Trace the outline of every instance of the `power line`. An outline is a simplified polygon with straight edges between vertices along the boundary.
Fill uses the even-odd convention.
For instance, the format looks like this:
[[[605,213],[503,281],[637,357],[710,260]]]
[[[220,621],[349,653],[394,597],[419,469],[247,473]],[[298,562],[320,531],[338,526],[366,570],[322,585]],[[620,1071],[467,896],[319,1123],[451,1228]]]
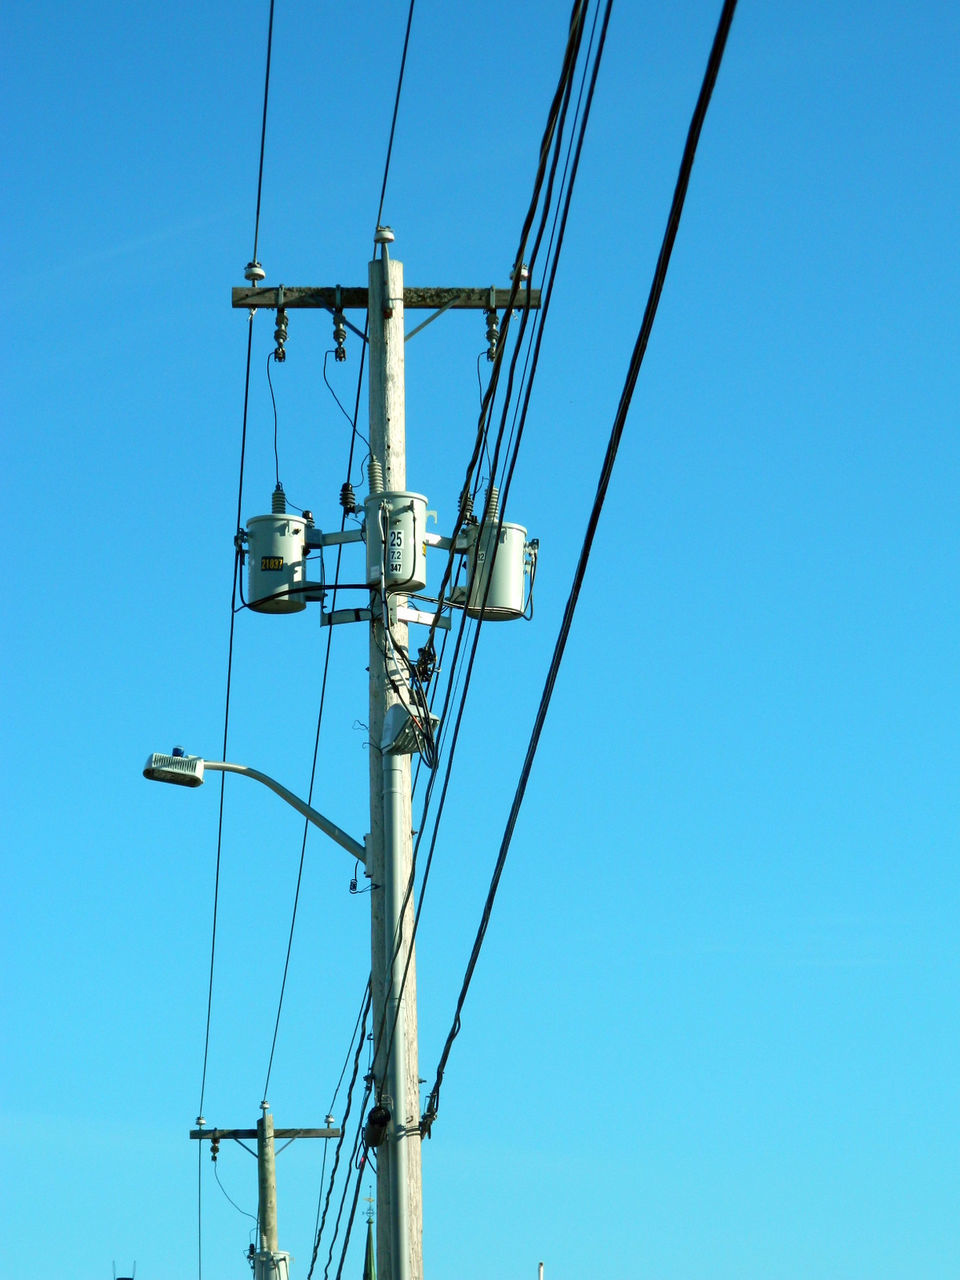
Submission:
[[[288,975],[304,865],[306,844],[310,826],[305,820],[303,830],[295,893],[280,992],[263,1093],[263,1097],[269,1096],[269,1085],[277,1042],[286,984]],[[325,653],[307,802],[312,805],[319,751],[320,735],[325,705],[327,683],[332,649],[333,627],[328,627]],[[357,437],[363,438],[357,428],[366,342],[362,346],[347,467],[348,481],[351,472]],[[343,548],[338,546],[330,609],[335,608],[342,562]],[[342,412],[343,407],[328,381],[327,384]],[[345,509],[341,518],[341,533],[345,527],[347,513]],[[325,360],[324,365],[324,380],[326,380]]]
[[[460,1030],[462,1010],[481,949],[529,777],[571,626],[640,368],[645,353],[673,249],[702,126],[717,77],[737,0],[725,0],[706,70],[690,125],[654,276],[605,453],[598,486],[541,698],[480,922],[451,1025],[421,1123],[422,1130],[428,1134],[438,1111],[439,1093],[452,1044]]]
[[[382,215],[396,125],[407,54],[415,0],[411,0],[409,7],[399,74],[394,104],[384,170],[377,215],[377,227],[381,224]]]
[[[548,312],[571,199],[603,49],[613,0],[608,0],[599,45],[591,68],[590,58],[596,26],[596,14],[583,73],[574,126],[567,149],[567,162],[561,182],[562,200],[554,214],[545,275],[546,285],[539,322],[533,330],[535,337],[528,349],[520,386],[523,398],[515,413],[508,451],[504,508],[521,441],[546,318]],[[437,812],[433,820],[431,838],[407,958],[401,980],[401,990],[405,984],[425,898],[425,891],[431,869],[457,745],[479,641],[483,611],[492,580],[492,573],[488,576],[472,638],[462,691],[459,699]],[[547,191],[531,259],[533,265],[551,209],[551,195],[562,148],[563,129],[577,58],[563,60],[567,83],[564,93],[555,95],[545,136],[550,133],[553,157],[547,182]],[[526,316],[524,317],[508,375],[507,394],[491,465],[491,479],[494,474],[504,434]],[[430,778],[403,907],[413,891],[420,844],[427,826],[425,821],[436,777],[435,772]],[[571,40],[576,40],[578,49],[582,36],[585,7],[577,5],[571,20]],[[464,612],[454,651],[454,670],[458,667],[461,643],[466,633],[467,620]],[[590,86],[582,116],[580,108],[588,72],[590,72]],[[446,723],[450,700],[451,682],[441,716],[442,723]],[[387,1052],[388,1059],[396,1027],[396,1016],[391,1028]],[[542,182],[546,166],[542,162],[537,178]],[[403,942],[399,936],[395,941],[395,958]],[[539,204],[539,190],[535,189],[532,208]],[[504,515],[502,510],[496,528],[502,527]],[[499,540],[497,536],[494,540],[494,560]],[[569,166],[571,149],[574,153],[573,166]],[[525,228],[528,235],[532,221],[528,221]],[[378,1043],[383,1030],[382,1025],[378,1032]]]
[[[346,1106],[341,1126],[341,1132],[336,1146],[334,1160],[320,1224],[317,1231],[311,1260],[306,1279],[311,1280],[316,1263],[332,1196],[352,1103],[353,1091],[358,1076],[360,1059],[365,1041],[367,1019],[371,1002],[371,984],[368,980],[362,1011],[361,1033],[358,1040],[351,1079],[348,1089]],[[369,1091],[368,1087],[361,1105],[360,1123],[363,1123],[363,1112]]]
[[[271,61],[272,55],[272,44],[274,13],[274,0],[270,0],[265,78],[257,188],[254,241],[251,265],[257,264],[258,241],[259,233],[266,131]]]

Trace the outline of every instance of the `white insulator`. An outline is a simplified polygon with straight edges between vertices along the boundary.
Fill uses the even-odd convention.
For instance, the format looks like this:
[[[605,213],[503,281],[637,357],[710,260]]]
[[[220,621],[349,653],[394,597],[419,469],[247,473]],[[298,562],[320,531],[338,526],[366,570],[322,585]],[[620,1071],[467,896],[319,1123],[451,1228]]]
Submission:
[[[275,513],[251,518],[247,523],[248,605],[254,611],[277,614],[299,612],[306,607],[305,595],[296,588],[302,588],[306,582],[305,559],[305,522],[301,517],[284,513]]]
[[[282,484],[278,481],[272,495],[272,512],[275,514],[284,514],[286,511],[285,493]]]
[[[380,461],[372,456],[368,465],[368,481],[370,494],[383,493],[384,483],[383,470]]]
[[[371,493],[364,503],[365,516],[367,583],[373,587],[379,586],[382,577],[387,590],[411,593],[423,590],[426,584],[426,498],[421,494],[388,491]]]
[[[484,519],[489,522],[496,522],[499,518],[499,490],[497,486],[491,484],[487,491],[486,503]]]

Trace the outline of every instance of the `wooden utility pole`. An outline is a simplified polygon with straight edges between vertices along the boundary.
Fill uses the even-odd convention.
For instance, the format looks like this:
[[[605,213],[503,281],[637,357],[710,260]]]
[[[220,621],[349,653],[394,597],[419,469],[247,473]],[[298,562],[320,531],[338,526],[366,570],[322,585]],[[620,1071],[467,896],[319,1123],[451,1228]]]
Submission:
[[[411,953],[414,908],[412,892],[403,905],[412,859],[410,754],[384,755],[384,723],[389,708],[401,705],[397,689],[407,688],[408,675],[399,669],[394,649],[408,649],[408,627],[396,618],[396,609],[407,600],[394,592],[383,602],[377,589],[371,591],[369,662],[370,788],[370,840],[367,865],[375,888],[371,895],[372,1006],[376,1054],[373,1067],[375,1102],[385,1105],[391,1116],[384,1143],[377,1148],[377,1224],[379,1280],[422,1280],[422,1206],[415,958]],[[369,372],[370,445],[373,462],[381,466],[384,492],[405,491],[404,300],[402,263],[388,258],[392,233],[380,228],[377,234],[382,256],[369,263]],[[385,611],[393,636],[386,635]]]
[[[370,829],[364,862],[371,881],[371,945],[375,1056],[372,1071],[372,1102],[390,1114],[377,1153],[377,1280],[422,1280],[422,1196],[415,958],[411,944],[415,911],[413,891],[407,894],[412,864],[410,753],[419,748],[402,729],[410,713],[402,698],[411,685],[399,655],[408,653],[408,626],[399,615],[408,601],[401,584],[372,581],[368,558],[369,628]],[[538,309],[541,295],[525,284],[516,290],[489,288],[404,288],[402,264],[388,256],[394,233],[379,226],[375,238],[379,251],[368,268],[368,287],[254,287],[233,289],[233,308],[320,308],[332,312],[341,326],[343,309],[368,308],[371,476],[366,539],[370,556],[371,520],[390,521],[389,502],[417,496],[406,493],[404,342],[435,317],[431,316],[408,335],[404,333],[404,307],[433,310],[466,309],[486,311],[491,360],[496,346],[499,313],[509,307]],[[367,620],[367,610],[351,610],[327,617],[329,622]],[[381,551],[385,562],[389,552],[385,534]],[[383,504],[373,501],[382,492]]]
[[[341,1136],[338,1128],[284,1129],[276,1130],[268,1102],[264,1100],[261,1104],[262,1116],[255,1129],[219,1129],[198,1128],[190,1131],[190,1139],[210,1141],[211,1147],[211,1159],[217,1160],[221,1141],[225,1139],[239,1141],[256,1139],[258,1167],[258,1223],[259,1247],[255,1253],[251,1244],[251,1259],[254,1271],[254,1280],[289,1280],[290,1254],[279,1249],[274,1139],[278,1137],[290,1140],[298,1138],[335,1138]]]

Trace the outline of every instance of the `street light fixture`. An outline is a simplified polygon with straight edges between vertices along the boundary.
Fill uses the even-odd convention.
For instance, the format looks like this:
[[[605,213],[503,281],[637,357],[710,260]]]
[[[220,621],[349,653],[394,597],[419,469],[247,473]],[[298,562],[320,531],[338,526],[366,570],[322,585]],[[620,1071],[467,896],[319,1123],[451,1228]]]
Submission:
[[[154,753],[149,756],[142,774],[146,779],[195,788],[203,784],[205,770],[236,773],[261,782],[358,860],[366,865],[367,858],[365,845],[354,839],[315,809],[268,775],[247,766],[228,762],[207,760],[198,756],[186,755],[181,748],[175,748],[171,754]]]

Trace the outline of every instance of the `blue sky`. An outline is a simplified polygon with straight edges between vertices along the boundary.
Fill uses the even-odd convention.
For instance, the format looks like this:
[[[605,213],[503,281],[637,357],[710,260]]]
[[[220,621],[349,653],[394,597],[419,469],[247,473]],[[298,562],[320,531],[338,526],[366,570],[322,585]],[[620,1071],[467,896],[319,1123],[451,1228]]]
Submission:
[[[938,1280],[958,1274],[958,589],[958,10],[948,3],[803,4],[740,4],[698,155],[676,248],[547,725],[424,1161],[426,1274],[586,1277]],[[199,1102],[217,828],[216,787],[183,793],[143,782],[143,758],[176,742],[215,758],[222,740],[247,319],[228,304],[252,248],[268,5],[63,5],[39,0],[4,16],[4,465],[9,574],[3,627],[6,887],[3,1120],[8,1146],[7,1226],[34,1279],[108,1277],[136,1259],[138,1278],[197,1268],[197,1150],[186,1138]],[[508,514],[541,540],[534,622],[486,628],[418,940],[421,1075],[433,1080],[522,759],[648,287],[719,4],[615,5]],[[439,4],[417,4],[384,211],[410,285],[507,284],[565,37],[567,5]],[[407,6],[277,4],[259,252],[271,284],[365,284]],[[228,780],[206,1113],[210,1124],[253,1125],[262,1093],[299,862],[301,822],[261,789]],[[347,1049],[368,965],[368,901],[349,894],[350,859],[311,835],[270,1095],[278,1125],[322,1124]],[[326,637],[313,610],[291,618],[237,617],[229,755],[307,791]],[[408,481],[450,527],[477,419],[481,315],[441,319],[407,346]],[[329,317],[291,312],[286,365],[274,368],[281,476],[292,501],[337,524],[350,430],[321,379]],[[335,636],[315,798],[352,835],[366,831],[365,636],[345,627]],[[265,374],[273,319],[256,318],[243,519],[266,511],[274,481],[273,420]],[[299,1143],[278,1160],[280,1241],[307,1276],[323,1154]],[[223,1280],[243,1269],[250,1222],[226,1201],[203,1158],[203,1276]],[[255,1209],[255,1165],[238,1149],[222,1150],[220,1180],[241,1209]],[[346,404],[355,393],[360,343],[350,338],[347,364],[327,371]]]

